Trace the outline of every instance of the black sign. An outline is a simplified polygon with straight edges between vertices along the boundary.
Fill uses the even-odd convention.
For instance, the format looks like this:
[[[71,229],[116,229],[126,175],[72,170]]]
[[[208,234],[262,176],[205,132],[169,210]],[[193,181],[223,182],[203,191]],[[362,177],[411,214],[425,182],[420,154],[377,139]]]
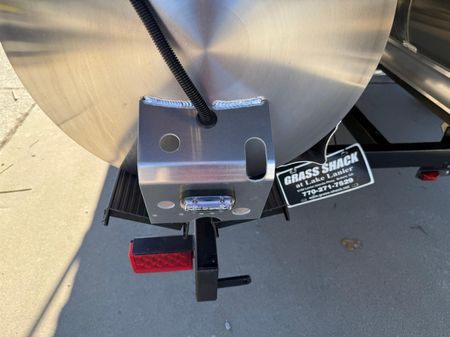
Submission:
[[[374,183],[374,179],[366,157],[360,145],[354,144],[343,150],[327,155],[327,160],[324,164],[310,163],[305,163],[293,164],[282,171],[277,173],[277,178],[288,207],[293,207],[327,198],[356,190]]]

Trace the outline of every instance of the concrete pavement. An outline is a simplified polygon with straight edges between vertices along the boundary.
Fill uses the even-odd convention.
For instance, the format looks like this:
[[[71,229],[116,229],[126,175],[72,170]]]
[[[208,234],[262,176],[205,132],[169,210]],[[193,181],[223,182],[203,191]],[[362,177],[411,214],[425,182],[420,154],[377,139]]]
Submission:
[[[99,195],[104,186],[108,165],[82,149],[57,128],[34,103],[5,60],[1,50],[2,59],[0,77],[0,130],[0,253],[0,337],[28,336],[39,316],[39,325],[35,331],[37,336],[51,336],[55,331],[59,313],[68,299],[72,289],[70,285],[76,273],[76,262],[65,275],[64,272],[79,249],[85,234],[90,228],[97,204]],[[62,276],[65,284],[57,289],[50,306],[46,306]]]
[[[450,230],[449,221],[450,179],[428,184],[414,179],[415,169],[375,170],[375,186],[292,210],[292,222],[275,217],[222,230],[219,242],[221,275],[247,274],[252,275],[253,283],[249,286],[219,291],[219,301],[211,303],[195,303],[194,281],[192,272],[145,275],[132,275],[127,256],[128,242],[135,236],[164,234],[173,232],[125,221],[113,220],[109,227],[102,227],[101,220],[117,171],[87,152],[67,137],[36,107],[27,112],[33,104],[26,95],[13,102],[6,97],[10,83],[20,86],[9,69],[5,76],[2,68],[0,93],[8,103],[1,106],[3,120],[14,121],[5,129],[16,130],[0,151],[0,245],[0,336],[169,336],[259,336],[343,336],[347,337],[376,336],[448,336],[450,329]],[[439,122],[424,112],[420,105],[405,94],[404,101],[410,105],[409,126],[401,130],[391,125],[385,125],[389,137],[400,141],[413,132],[418,138],[439,139]],[[372,119],[381,124],[383,120],[378,114],[380,86],[368,90],[361,103]],[[362,248],[349,252],[340,243],[345,237],[362,241]],[[393,108],[391,120],[403,121]],[[231,331],[225,328],[226,320],[231,326]]]
[[[0,117],[0,149],[14,134],[17,129],[36,105],[29,94],[15,74],[0,44],[0,106],[1,110]]]

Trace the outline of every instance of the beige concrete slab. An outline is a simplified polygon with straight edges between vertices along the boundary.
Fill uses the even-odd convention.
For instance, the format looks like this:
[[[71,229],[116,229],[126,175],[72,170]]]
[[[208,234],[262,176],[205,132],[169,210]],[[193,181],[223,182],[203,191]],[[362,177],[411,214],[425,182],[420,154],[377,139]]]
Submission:
[[[59,313],[70,295],[73,278],[77,269],[77,261],[72,261],[92,221],[93,213],[97,206],[99,194],[102,189],[108,165],[81,148],[58,129],[39,108],[34,108],[17,130],[15,135],[0,151],[0,304],[0,337],[27,336],[39,318],[39,324],[34,331],[36,336],[52,336],[56,328]],[[30,107],[28,97],[23,105],[20,100],[4,102],[0,93],[0,104],[2,111],[20,118]],[[18,83],[6,77],[5,82]],[[46,315],[40,317],[44,310]],[[50,306],[46,307],[51,298]]]
[[[0,88],[5,89],[19,89],[23,88],[21,81],[17,77],[7,58],[5,53],[0,42]]]
[[[33,99],[31,97],[17,77],[4,52],[0,43],[0,150],[8,140],[12,137],[17,129],[23,122],[28,115],[35,106]]]

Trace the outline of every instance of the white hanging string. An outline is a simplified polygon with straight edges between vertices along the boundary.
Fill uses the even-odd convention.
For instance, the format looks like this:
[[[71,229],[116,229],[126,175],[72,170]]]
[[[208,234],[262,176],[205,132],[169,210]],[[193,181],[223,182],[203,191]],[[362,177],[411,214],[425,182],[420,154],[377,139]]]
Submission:
[[[313,164],[322,165],[327,163],[327,155],[329,143],[330,143],[332,138],[333,138],[342,122],[341,120],[336,126],[330,135],[325,146],[324,151],[324,162],[320,163],[320,162],[311,161],[305,160],[307,161],[300,161],[292,162],[282,165],[281,165],[277,168],[282,168],[294,165],[301,164]]]

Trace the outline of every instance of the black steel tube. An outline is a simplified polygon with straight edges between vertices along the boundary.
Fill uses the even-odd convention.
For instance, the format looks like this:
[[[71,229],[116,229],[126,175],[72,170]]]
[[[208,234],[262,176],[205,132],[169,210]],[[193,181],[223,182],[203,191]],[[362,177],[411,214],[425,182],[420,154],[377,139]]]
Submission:
[[[198,112],[198,120],[204,125],[210,127],[215,125],[217,121],[217,117],[215,113],[209,109],[207,104],[189,77],[161,30],[153,14],[153,9],[148,0],[130,0],[130,2],[146,28],[151,38],[165,62],[181,87]]]

